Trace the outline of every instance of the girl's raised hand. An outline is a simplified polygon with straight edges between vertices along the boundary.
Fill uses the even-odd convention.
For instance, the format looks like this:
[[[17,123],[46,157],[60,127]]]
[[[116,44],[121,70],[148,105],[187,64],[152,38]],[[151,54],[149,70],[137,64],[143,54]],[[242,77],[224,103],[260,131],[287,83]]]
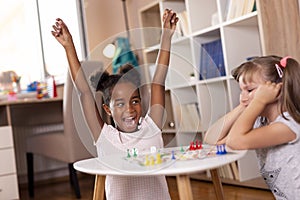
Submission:
[[[68,28],[64,22],[59,18],[57,18],[55,23],[56,24],[52,26],[53,30],[51,32],[52,34],[61,45],[65,47],[69,45],[72,45],[72,37],[68,29]]]
[[[168,30],[171,30],[166,32],[171,33],[172,36],[173,34],[176,29],[176,25],[179,19],[177,18],[179,17],[177,17],[175,12],[169,9],[165,9],[163,16],[163,30],[165,33],[167,29]]]

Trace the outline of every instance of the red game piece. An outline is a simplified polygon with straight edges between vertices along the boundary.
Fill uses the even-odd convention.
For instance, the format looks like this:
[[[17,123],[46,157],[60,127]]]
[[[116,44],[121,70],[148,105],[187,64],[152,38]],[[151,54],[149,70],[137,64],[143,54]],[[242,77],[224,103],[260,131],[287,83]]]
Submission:
[[[194,146],[194,142],[192,142],[194,141],[190,142],[190,145],[189,150],[195,150]]]
[[[199,147],[199,141],[197,139],[196,142],[195,149],[199,149],[200,145]]]

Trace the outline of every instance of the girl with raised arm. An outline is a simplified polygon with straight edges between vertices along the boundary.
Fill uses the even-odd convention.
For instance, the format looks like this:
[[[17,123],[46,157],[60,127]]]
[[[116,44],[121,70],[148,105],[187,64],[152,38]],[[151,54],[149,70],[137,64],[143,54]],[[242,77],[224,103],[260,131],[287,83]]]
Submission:
[[[83,111],[90,129],[93,134],[98,153],[98,157],[104,156],[108,156],[112,154],[126,155],[127,149],[137,148],[141,152],[149,150],[153,146],[160,148],[164,147],[161,132],[163,125],[163,120],[165,101],[165,81],[168,69],[170,56],[171,40],[175,30],[178,19],[173,11],[166,9],[163,16],[163,26],[160,45],[160,49],[158,55],[155,74],[151,84],[151,94],[150,107],[147,115],[142,118],[142,113],[141,98],[139,90],[139,83],[138,78],[134,78],[129,72],[125,74],[116,74],[110,75],[106,72],[102,73],[98,83],[91,83],[95,86],[95,90],[103,92],[103,108],[107,114],[112,117],[115,126],[109,125],[102,120],[98,111],[95,107],[95,101],[92,93],[89,89],[89,85],[81,68],[72,39],[72,37],[65,23],[59,18],[53,26],[52,34],[64,48],[68,59],[70,72],[77,89],[79,93]],[[170,199],[168,191],[168,187],[164,176],[128,177],[130,176],[106,176],[105,188],[107,199],[128,199],[132,200],[149,199],[159,199],[163,200]],[[98,80],[94,76],[93,80]]]

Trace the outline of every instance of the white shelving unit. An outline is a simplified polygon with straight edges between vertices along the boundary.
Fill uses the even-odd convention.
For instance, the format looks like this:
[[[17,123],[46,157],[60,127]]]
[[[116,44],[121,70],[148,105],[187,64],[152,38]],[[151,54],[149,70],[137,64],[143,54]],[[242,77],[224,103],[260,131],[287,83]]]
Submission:
[[[220,117],[235,107],[239,102],[239,89],[238,85],[231,75],[232,70],[250,57],[271,54],[275,54],[283,56],[290,55],[296,58],[300,58],[300,49],[296,48],[299,44],[297,37],[300,30],[298,4],[298,0],[289,0],[289,5],[283,0],[270,1],[266,0],[256,0],[255,10],[246,14],[226,21],[230,0],[158,0],[140,9],[139,14],[141,25],[144,29],[142,33],[145,63],[150,65],[155,63],[158,50],[161,31],[161,18],[165,8],[170,8],[180,14],[185,11],[187,17],[179,19],[188,26],[184,36],[180,31],[175,33],[172,43],[170,67],[166,83],[166,87],[167,105],[167,119],[163,132],[175,132],[176,145],[187,145],[200,133],[205,133],[208,127]],[[201,44],[221,39],[222,50],[225,68],[225,75],[209,79],[200,80]],[[250,151],[248,155],[237,162],[240,182],[259,177],[258,169],[255,154]],[[185,105],[197,105],[199,113],[199,120],[196,116],[187,117]],[[192,119],[197,124],[193,130],[185,125]],[[285,23],[286,19],[296,23],[292,25]],[[212,20],[213,16],[217,16],[217,22]],[[273,33],[280,33],[280,38]],[[192,73],[195,78],[190,78]],[[172,123],[176,125],[170,127]]]

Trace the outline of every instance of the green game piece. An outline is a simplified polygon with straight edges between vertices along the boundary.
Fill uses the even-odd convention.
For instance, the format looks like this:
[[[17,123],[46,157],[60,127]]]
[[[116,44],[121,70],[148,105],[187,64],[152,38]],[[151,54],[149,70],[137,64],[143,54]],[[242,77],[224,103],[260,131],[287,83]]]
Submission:
[[[137,156],[136,148],[133,148],[133,152],[134,150],[133,155],[134,157],[138,157]]]
[[[182,152],[183,154],[184,150],[182,146],[181,146],[180,152]]]
[[[132,157],[130,156],[130,152],[128,148],[127,151],[127,158],[128,158]]]

